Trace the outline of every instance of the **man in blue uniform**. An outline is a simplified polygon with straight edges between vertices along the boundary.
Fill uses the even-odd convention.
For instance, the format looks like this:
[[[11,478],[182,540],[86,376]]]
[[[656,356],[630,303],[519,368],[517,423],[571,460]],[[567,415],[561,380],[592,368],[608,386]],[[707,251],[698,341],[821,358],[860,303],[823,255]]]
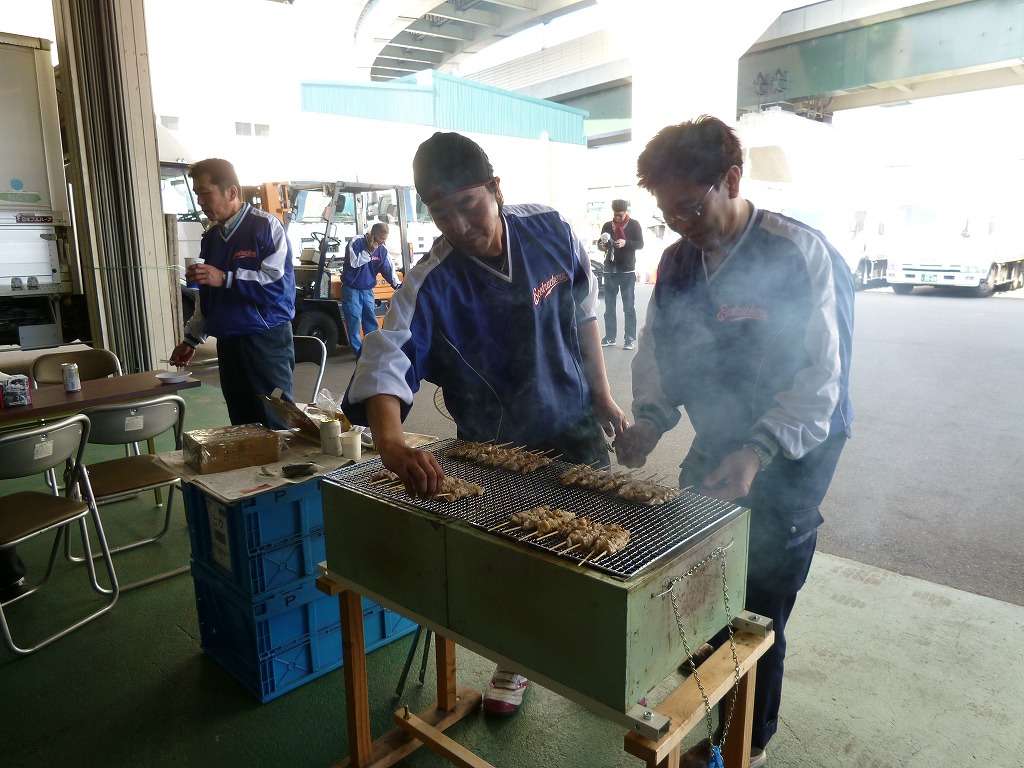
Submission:
[[[394,272],[386,245],[389,229],[385,223],[375,223],[368,234],[354,238],[347,248],[341,277],[342,285],[342,305],[350,348],[358,360],[362,347],[362,336],[378,330],[375,308],[374,288],[377,283],[377,275],[381,274],[396,289],[400,284]]]
[[[785,625],[809,570],[822,517],[819,510],[851,428],[853,413],[849,392],[854,286],[844,259],[820,232],[780,214],[759,209],[739,195],[744,153],[734,132],[718,119],[706,116],[659,131],[638,159],[638,182],[654,195],[668,225],[683,238],[664,252],[658,270],[658,279],[633,364],[634,423],[615,444],[619,461],[629,467],[641,467],[661,436],[680,420],[679,406],[683,406],[697,434],[681,466],[680,487],[694,485],[707,495],[739,504],[751,510],[746,609],[773,620],[776,643],[759,662],[755,695],[751,767],[765,766],[765,748],[777,728],[786,644]],[[690,751],[681,765],[709,765],[707,740]]]
[[[200,254],[202,263],[188,267],[187,282],[200,287],[194,315],[186,324],[184,340],[170,353],[171,364],[187,366],[197,347],[209,336],[216,337],[221,387],[232,424],[262,423],[273,428],[286,428],[286,424],[265,407],[262,397],[280,388],[286,401],[293,401],[292,375],[294,363],[291,323],[294,313],[295,285],[290,246],[280,222],[270,214],[242,201],[237,173],[228,161],[214,158],[197,162],[189,170],[198,201],[213,225],[203,235]]]
[[[457,133],[437,133],[420,146],[413,161],[415,186],[443,237],[436,242],[429,257],[412,269],[394,298],[381,332],[369,334],[344,400],[344,411],[355,424],[369,424],[384,465],[398,474],[410,493],[431,496],[440,492],[444,474],[432,454],[405,446],[402,424],[422,379],[438,384],[461,439],[505,443],[559,454],[569,462],[609,464],[606,437],[622,433],[626,425],[625,415],[612,398],[604,366],[596,313],[598,298],[585,247],[558,212],[541,205],[505,205],[499,181],[483,148]],[[498,670],[484,696],[484,711],[502,716],[516,712],[521,702],[527,679],[511,671]]]

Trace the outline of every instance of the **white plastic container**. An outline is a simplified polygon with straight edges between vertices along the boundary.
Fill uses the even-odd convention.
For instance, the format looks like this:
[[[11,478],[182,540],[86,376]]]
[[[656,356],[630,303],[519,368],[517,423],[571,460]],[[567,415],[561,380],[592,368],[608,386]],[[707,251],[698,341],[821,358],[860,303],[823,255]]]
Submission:
[[[350,431],[341,434],[342,452],[343,456],[354,461],[361,461],[361,433],[354,431]]]

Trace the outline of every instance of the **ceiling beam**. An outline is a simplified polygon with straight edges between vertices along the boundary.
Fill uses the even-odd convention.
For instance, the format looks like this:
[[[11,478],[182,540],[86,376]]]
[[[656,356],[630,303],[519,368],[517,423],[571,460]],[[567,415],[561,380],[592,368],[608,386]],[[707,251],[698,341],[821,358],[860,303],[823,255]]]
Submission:
[[[446,5],[441,5],[425,14],[425,18],[435,18],[442,19],[447,22],[456,22],[471,25],[495,28],[499,27],[501,23],[501,16],[497,13],[491,13],[470,9],[463,11],[449,12]]]

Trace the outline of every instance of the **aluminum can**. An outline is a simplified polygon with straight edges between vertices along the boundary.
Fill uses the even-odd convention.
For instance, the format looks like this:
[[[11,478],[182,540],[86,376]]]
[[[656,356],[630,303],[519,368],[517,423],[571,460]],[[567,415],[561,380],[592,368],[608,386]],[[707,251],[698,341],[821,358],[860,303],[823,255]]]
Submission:
[[[62,376],[66,392],[77,392],[81,390],[81,382],[77,363],[63,363],[61,367],[62,371]]]

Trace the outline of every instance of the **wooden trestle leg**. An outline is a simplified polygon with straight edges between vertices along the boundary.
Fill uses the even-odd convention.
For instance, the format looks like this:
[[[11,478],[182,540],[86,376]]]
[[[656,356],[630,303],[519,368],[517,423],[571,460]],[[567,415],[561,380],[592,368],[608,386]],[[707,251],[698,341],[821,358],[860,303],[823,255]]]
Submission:
[[[371,735],[365,643],[360,595],[325,577],[319,577],[316,585],[322,592],[338,596],[341,605],[347,724],[350,755],[332,768],[385,768],[425,744],[457,765],[473,768],[483,768],[489,765],[443,735],[443,731],[477,709],[482,703],[482,695],[472,687],[456,687],[456,658],[454,641],[436,635],[437,701],[417,715],[413,715],[404,707],[394,714],[397,726],[373,741]]]
[[[671,721],[671,730],[656,742],[632,732],[625,736],[624,750],[642,760],[647,768],[680,768],[680,743],[693,728],[703,723],[706,716],[706,707],[696,682],[691,675],[655,708],[658,713],[667,716]],[[737,631],[734,636],[739,664],[740,680],[729,736],[724,749],[723,756],[726,768],[749,768],[756,663],[774,642],[774,631],[761,636],[745,631]],[[698,668],[697,672],[712,707],[735,690],[736,666],[727,642]]]

